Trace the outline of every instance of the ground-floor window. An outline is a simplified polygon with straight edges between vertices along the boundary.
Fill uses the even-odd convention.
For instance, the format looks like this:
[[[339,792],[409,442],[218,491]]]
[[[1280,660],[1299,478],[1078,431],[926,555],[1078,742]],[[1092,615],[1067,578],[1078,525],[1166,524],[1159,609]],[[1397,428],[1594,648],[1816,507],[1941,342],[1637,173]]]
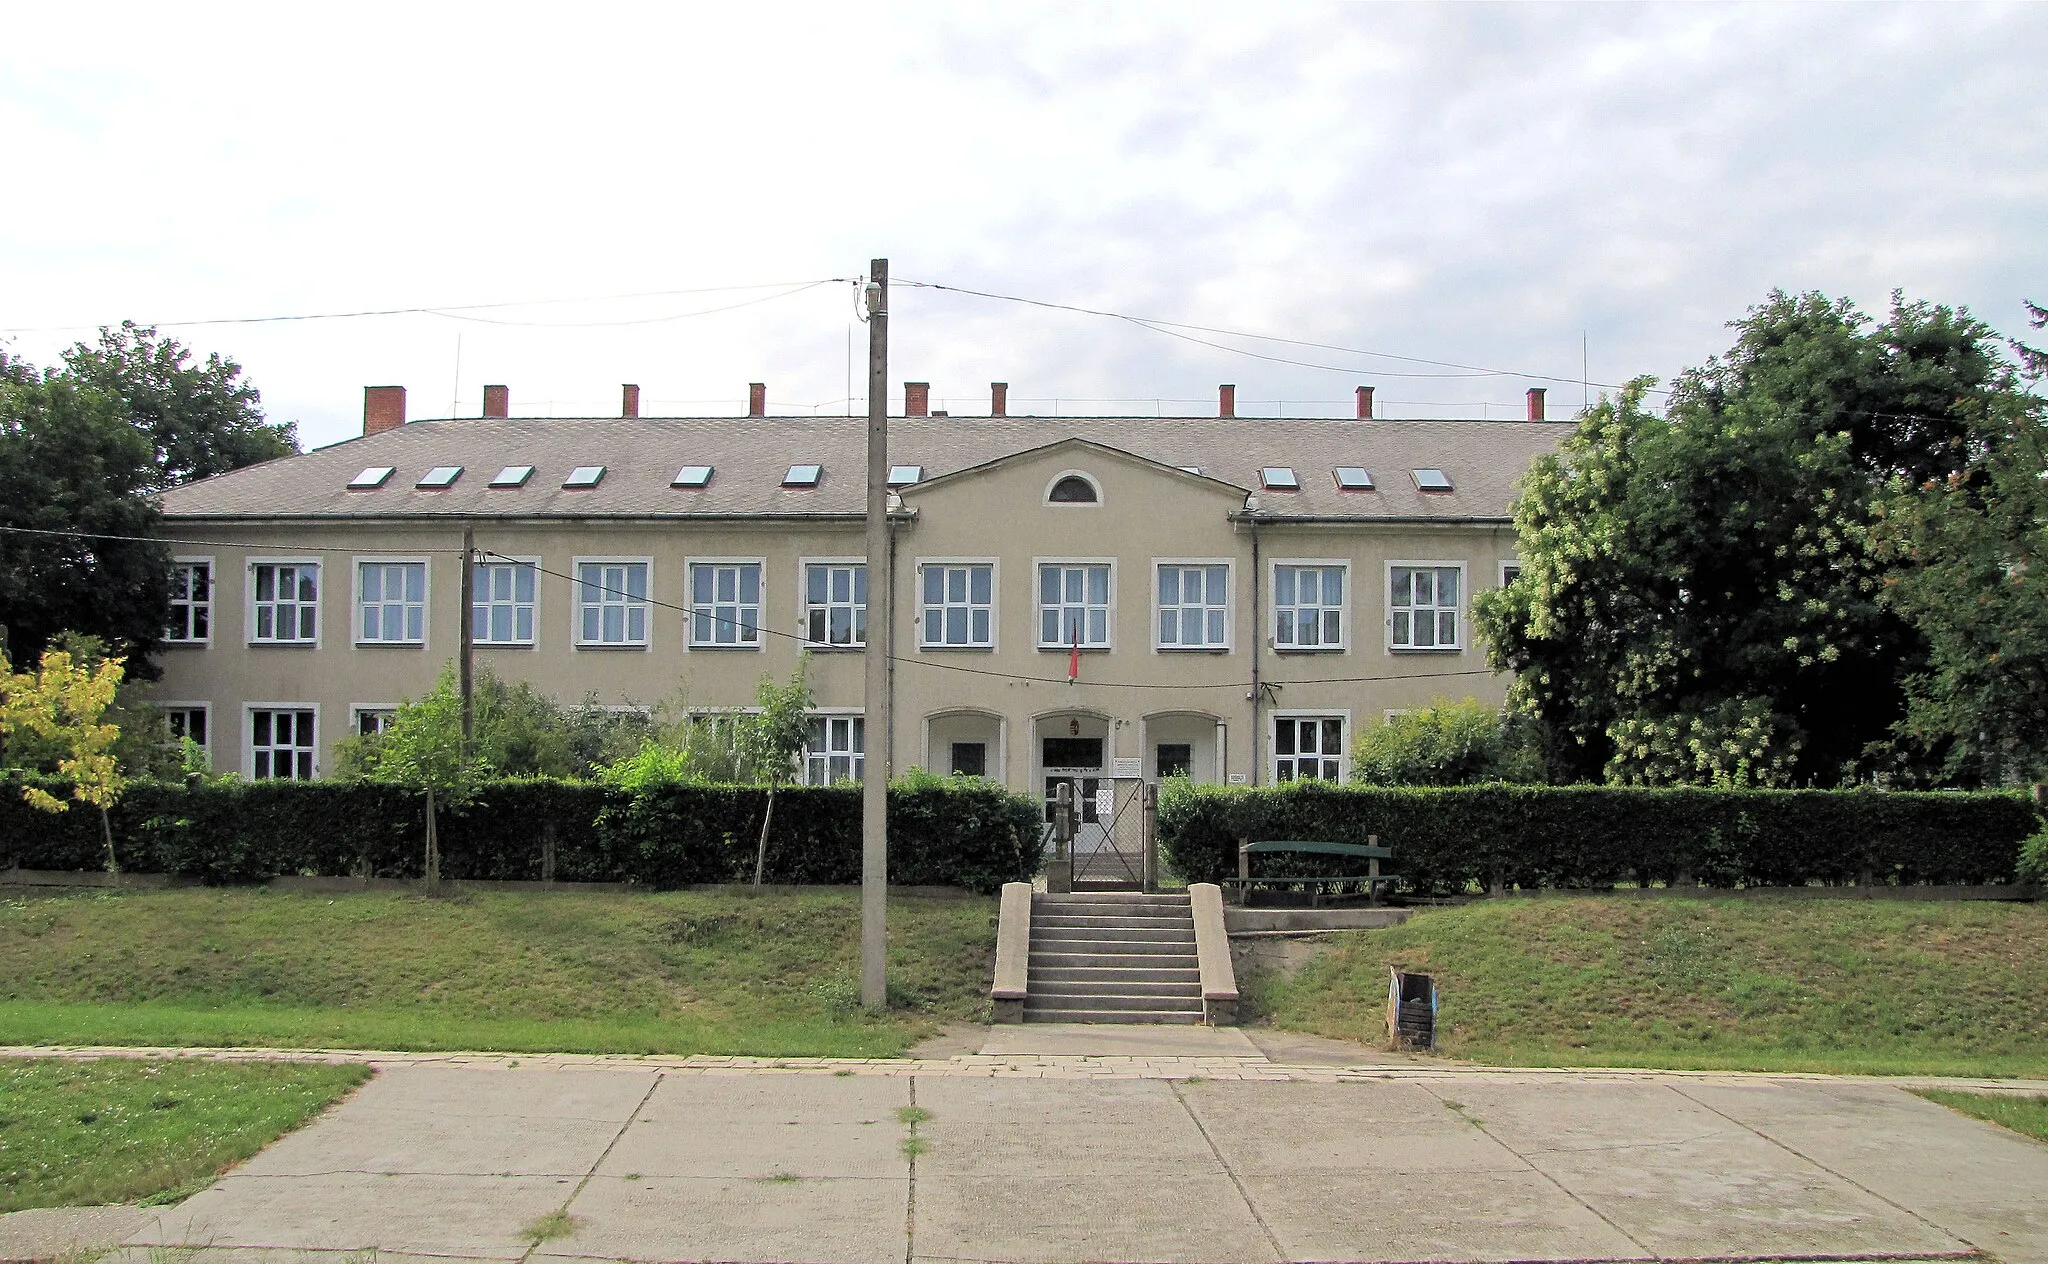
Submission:
[[[1162,780],[1171,776],[1191,774],[1193,748],[1191,743],[1160,743],[1156,748],[1157,776]]]
[[[311,780],[315,774],[317,713],[310,709],[257,709],[250,712],[251,728],[252,778],[257,780],[274,779]]]
[[[390,726],[396,714],[395,708],[381,707],[357,707],[354,713],[356,733],[361,736],[374,736],[383,734]]]
[[[982,777],[987,775],[987,744],[983,742],[953,742],[950,748],[950,770],[951,774]]]
[[[1341,781],[1346,761],[1346,719],[1341,716],[1281,716],[1273,718],[1274,782],[1315,779]]]
[[[864,769],[864,720],[858,716],[816,716],[811,721],[811,734],[805,753],[805,783],[811,785],[828,785],[840,782],[861,780]]]
[[[165,708],[164,712],[173,746],[180,746],[186,738],[203,748],[208,744],[209,727],[208,709],[202,705],[173,705]]]

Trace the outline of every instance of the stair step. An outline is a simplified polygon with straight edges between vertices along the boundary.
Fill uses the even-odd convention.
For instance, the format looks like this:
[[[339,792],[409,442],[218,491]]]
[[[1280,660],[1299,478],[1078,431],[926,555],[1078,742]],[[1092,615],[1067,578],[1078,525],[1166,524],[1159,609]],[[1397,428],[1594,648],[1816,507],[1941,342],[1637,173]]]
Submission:
[[[1065,955],[1086,954],[1100,954],[1116,958],[1135,956],[1193,956],[1197,949],[1192,938],[1165,940],[1136,939],[1128,940],[1109,940],[1090,938],[1034,937],[1029,945],[1032,956],[1047,952]]]
[[[1114,903],[1188,906],[1191,897],[1184,894],[1103,891],[1060,893],[1034,892],[1034,904],[1054,902],[1079,903]]]
[[[1096,998],[1124,997],[1157,1000],[1163,998],[1171,1000],[1193,999],[1198,1002],[1201,998],[1200,984],[1179,981],[1165,982],[1103,981],[1094,982],[1044,981],[1033,979],[1028,984],[1027,997],[1040,999],[1089,997]]]
[[[1096,942],[1125,944],[1144,943],[1193,944],[1196,936],[1192,927],[1034,927],[1029,940],[1033,943],[1055,943]]]
[[[1102,965],[1092,963],[1082,966],[1030,966],[1028,974],[1028,986],[1035,989],[1040,983],[1077,983],[1100,982],[1162,983],[1194,984],[1199,982],[1199,970],[1196,966],[1152,968],[1148,966]]]
[[[1080,914],[1067,912],[1033,914],[1032,927],[1093,927],[1097,926],[1139,929],[1170,928],[1192,929],[1194,923],[1191,915],[1163,916],[1130,916],[1119,914]]]
[[[1024,1013],[1024,1021],[1031,1022],[1201,1025],[1205,1020],[1201,1009],[1148,1011],[1101,1009],[1060,1009],[1048,1008],[1034,1009],[1027,1006]]]

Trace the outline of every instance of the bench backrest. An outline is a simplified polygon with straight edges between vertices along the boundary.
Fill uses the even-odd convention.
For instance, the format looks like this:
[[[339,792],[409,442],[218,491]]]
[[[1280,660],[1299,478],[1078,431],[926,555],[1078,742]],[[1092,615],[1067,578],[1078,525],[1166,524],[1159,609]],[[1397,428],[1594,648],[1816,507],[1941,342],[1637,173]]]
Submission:
[[[1249,843],[1241,849],[1249,854],[1286,853],[1308,853],[1376,859],[1389,859],[1394,855],[1388,847],[1320,841],[1301,841],[1263,840]]]

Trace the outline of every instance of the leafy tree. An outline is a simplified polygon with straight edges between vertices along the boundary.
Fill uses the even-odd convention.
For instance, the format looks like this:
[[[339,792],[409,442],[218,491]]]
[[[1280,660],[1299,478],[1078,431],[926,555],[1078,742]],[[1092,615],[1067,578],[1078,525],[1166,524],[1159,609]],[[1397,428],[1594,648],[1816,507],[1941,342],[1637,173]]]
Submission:
[[[128,422],[120,398],[97,386],[57,373],[45,374],[0,352],[0,527],[16,528],[0,532],[0,623],[6,626],[7,647],[18,659],[33,660],[66,628],[99,636],[134,666],[134,676],[155,677],[144,657],[160,640],[169,615],[169,550],[147,539],[157,527],[160,515],[146,493],[157,482],[148,438]]]
[[[1877,326],[1844,301],[1777,293],[1739,322],[1735,347],[1676,380],[1665,418],[1645,410],[1646,378],[1592,408],[1559,453],[1540,460],[1525,478],[1515,511],[1523,569],[1514,585],[1479,596],[1475,612],[1495,666],[1519,673],[1512,700],[1553,738],[1573,777],[1644,783],[1831,784],[1895,768],[1890,729],[1906,710],[1905,681],[1927,658],[1917,629],[1878,599],[1885,570],[1869,536],[1879,503],[1895,483],[1964,477],[1987,438],[1985,420],[2019,389],[1991,331],[1964,312],[1895,298],[1889,319]]]
[[[460,808],[472,800],[489,770],[484,761],[464,745],[461,720],[462,704],[453,663],[445,666],[433,691],[419,699],[402,703],[375,744],[357,756],[349,774],[368,781],[408,787],[424,793],[426,824],[424,873],[429,891],[439,889],[438,811],[440,807]]]
[[[1875,529],[1879,552],[1892,566],[1884,591],[1885,604],[1910,622],[1929,645],[1927,659],[1905,682],[1907,710],[1899,726],[1903,739],[1939,761],[1952,780],[1983,784],[2048,779],[2048,403],[2023,397],[2001,401],[1994,436],[1975,446],[1969,466],[1946,478],[1912,485],[1900,480]],[[2015,343],[2036,371],[2048,371],[2048,357]],[[2030,305],[2037,326],[2048,324],[2048,312]]]
[[[1508,753],[1501,713],[1471,697],[1456,701],[1439,696],[1430,706],[1388,718],[1383,724],[1365,730],[1353,752],[1353,777],[1360,782],[1389,785],[1458,785],[1507,779]]]
[[[76,662],[62,649],[44,652],[37,672],[14,673],[4,654],[0,654],[0,752],[12,763],[16,753],[55,754],[55,773],[71,784],[71,798],[98,809],[110,872],[119,871],[108,812],[128,784],[113,749],[121,736],[119,728],[102,720],[123,679],[123,662],[116,657],[94,665]],[[23,798],[32,806],[51,813],[65,812],[70,804],[31,784],[23,789]]]
[[[153,328],[125,321],[116,329],[102,326],[96,346],[79,342],[63,353],[64,376],[126,402],[129,421],[149,440],[158,489],[299,452],[295,423],[266,421],[257,389],[243,379],[241,366],[213,352],[196,364],[187,348]]]
[[[795,673],[788,685],[778,685],[765,674],[757,684],[757,703],[761,710],[743,730],[753,765],[770,788],[758,841],[754,887],[762,885],[768,836],[778,788],[797,778],[812,726],[810,714],[815,701],[806,679],[809,661],[807,653],[800,656]]]
[[[481,664],[473,677],[473,750],[490,775],[501,777],[536,776],[575,779],[591,777],[600,767],[620,757],[648,731],[645,717],[637,711],[611,712],[592,701],[573,708],[565,708],[527,682],[509,683]],[[384,740],[381,734],[363,734],[348,738],[338,747],[338,776],[362,776]]]

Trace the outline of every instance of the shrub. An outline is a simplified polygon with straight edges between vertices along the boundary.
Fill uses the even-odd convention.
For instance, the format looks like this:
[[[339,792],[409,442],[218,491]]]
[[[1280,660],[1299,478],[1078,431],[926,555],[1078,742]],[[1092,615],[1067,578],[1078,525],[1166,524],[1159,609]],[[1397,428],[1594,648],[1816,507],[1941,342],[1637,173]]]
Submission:
[[[1507,757],[1501,713],[1471,697],[1455,702],[1439,697],[1428,707],[1391,717],[1383,724],[1366,729],[1355,746],[1353,758],[1354,777],[1361,782],[1385,785],[1455,785],[1502,780],[1506,777]]]
[[[2020,881],[2040,885],[2048,885],[2048,826],[2023,841],[2018,866],[2018,875]]]
[[[1162,792],[1158,818],[1162,851],[1189,881],[1212,881],[1235,874],[1238,839],[1317,839],[1361,844],[1372,834],[1395,852],[1388,867],[1411,893],[1452,894],[1493,885],[1575,888],[1690,880],[1721,887],[1855,882],[1972,884],[2012,882],[2019,868],[2021,840],[2042,826],[2036,810],[2018,795],[1855,791],[1786,791],[1580,786],[1365,787],[1301,781],[1284,787],[1251,789],[1169,784]],[[1359,871],[1339,858],[1256,857],[1267,871],[1334,875]]]

